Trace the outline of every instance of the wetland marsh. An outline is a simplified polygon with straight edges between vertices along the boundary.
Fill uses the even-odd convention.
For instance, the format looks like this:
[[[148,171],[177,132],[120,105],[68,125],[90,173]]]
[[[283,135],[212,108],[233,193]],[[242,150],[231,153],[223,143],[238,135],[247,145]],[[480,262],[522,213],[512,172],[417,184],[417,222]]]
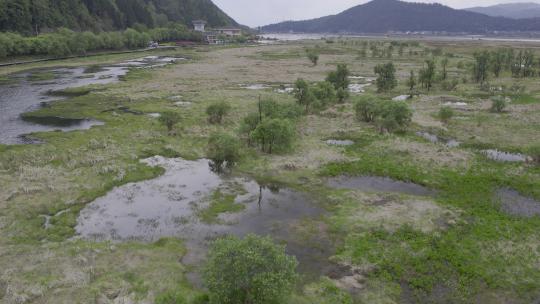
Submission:
[[[507,71],[490,80],[490,88],[521,86],[526,89],[503,93],[512,100],[501,113],[490,110],[494,93],[468,80],[475,50],[516,47],[516,41],[427,41],[408,44],[401,56],[396,47],[390,58],[360,56],[362,42],[391,45],[387,38],[337,38],[330,44],[321,39],[265,45],[198,46],[194,48],[148,52],[150,58],[190,58],[171,63],[169,59],[160,59],[152,69],[139,69],[141,55],[108,55],[0,69],[0,79],[13,79],[17,82],[0,84],[2,110],[2,122],[0,159],[0,303],[154,303],[157,295],[179,290],[189,302],[206,292],[199,275],[210,242],[220,235],[269,235],[299,261],[300,281],[288,303],[533,303],[540,300],[540,211],[540,169],[532,158],[533,147],[540,143],[540,88],[537,78],[515,78]],[[347,65],[352,76],[349,98],[293,118],[294,138],[287,149],[267,154],[241,136],[245,116],[261,112],[261,100],[273,99],[278,107],[295,103],[296,93],[292,88],[299,77],[309,83],[323,81],[339,62]],[[354,103],[366,95],[409,106],[413,112],[409,128],[395,132],[381,132],[381,126],[358,119]],[[461,80],[452,90],[438,82],[429,90],[420,89],[414,97],[392,101],[395,96],[410,96],[406,83],[410,70],[422,69],[426,54],[448,54],[448,76]],[[209,166],[208,140],[217,131],[241,137],[241,156],[227,172],[217,173]],[[387,92],[377,92],[375,65],[391,61],[395,63],[398,86]],[[86,121],[75,126],[49,127],[22,122],[19,115],[30,121],[53,117]],[[220,124],[209,123],[207,107],[224,101],[230,108]],[[80,85],[84,93],[53,97],[44,93]],[[173,111],[180,120],[168,131],[160,118]],[[321,54],[317,65],[311,64],[304,54],[315,48]],[[454,110],[448,122],[438,118],[440,108],[448,106]],[[29,133],[38,144],[21,144],[20,135]],[[497,161],[498,150],[515,161]],[[86,68],[99,65],[104,68],[89,70],[91,77],[83,77]],[[518,47],[535,47],[537,42],[528,42]],[[48,132],[55,129],[76,130],[72,132]],[[28,75],[40,71],[33,81]]]

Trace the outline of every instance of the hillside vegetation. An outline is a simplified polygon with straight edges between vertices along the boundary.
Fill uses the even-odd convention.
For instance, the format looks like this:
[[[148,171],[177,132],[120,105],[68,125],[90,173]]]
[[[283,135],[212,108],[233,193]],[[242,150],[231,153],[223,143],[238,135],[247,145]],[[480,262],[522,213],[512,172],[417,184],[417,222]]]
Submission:
[[[191,26],[191,21],[198,19],[204,19],[212,26],[236,25],[235,21],[227,15],[209,0],[0,0],[0,32],[10,31],[26,34],[37,34],[50,31],[57,28],[63,27],[78,31],[86,30],[97,31],[108,31],[125,29],[139,24],[149,27],[164,27],[170,22],[176,22]]]

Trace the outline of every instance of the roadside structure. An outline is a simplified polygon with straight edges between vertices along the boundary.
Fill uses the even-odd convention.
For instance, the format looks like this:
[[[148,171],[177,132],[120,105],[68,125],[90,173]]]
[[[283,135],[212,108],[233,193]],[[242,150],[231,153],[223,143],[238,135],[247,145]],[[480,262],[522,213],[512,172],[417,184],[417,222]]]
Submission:
[[[207,23],[206,21],[202,20],[194,20],[193,22],[194,30],[200,32],[205,32],[205,27]]]
[[[218,32],[220,34],[230,37],[234,37],[241,36],[242,32],[242,30],[238,28],[233,28],[227,27],[229,28],[219,28],[214,31]]]

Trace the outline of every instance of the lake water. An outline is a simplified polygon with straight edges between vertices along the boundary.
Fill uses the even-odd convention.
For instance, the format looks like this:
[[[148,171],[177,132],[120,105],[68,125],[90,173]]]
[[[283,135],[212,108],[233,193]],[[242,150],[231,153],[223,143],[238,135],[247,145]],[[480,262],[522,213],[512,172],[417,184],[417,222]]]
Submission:
[[[526,155],[518,153],[513,153],[501,151],[494,149],[490,149],[486,150],[482,150],[481,152],[489,158],[489,159],[502,162],[524,162],[528,161],[529,157]]]
[[[507,213],[516,216],[529,217],[540,216],[540,202],[530,197],[523,196],[518,192],[512,189],[502,188],[497,190],[496,194],[496,198],[500,201],[502,210]]]
[[[525,42],[536,43],[540,42],[540,39],[536,38],[510,37],[490,37],[478,35],[448,36],[411,35],[398,35],[390,36],[382,34],[363,35],[361,34],[348,34],[326,33],[266,33],[259,36],[268,39],[282,41],[316,40],[335,38],[354,38],[358,39],[362,38],[367,39],[400,39],[423,40],[459,41],[473,41],[477,40],[511,42]]]
[[[461,143],[454,139],[444,139],[436,135],[429,133],[430,132],[418,131],[420,132],[416,132],[416,135],[421,137],[433,143],[441,143],[450,148],[454,148],[459,146],[460,144]]]
[[[326,140],[326,142],[328,145],[341,146],[350,146],[354,144],[354,141],[350,140],[344,140],[328,139],[330,140]]]
[[[38,69],[31,70],[9,75],[9,82],[0,85],[0,140],[0,144],[10,144],[31,143],[25,135],[31,133],[57,130],[68,131],[86,129],[94,125],[98,125],[101,123],[92,119],[67,120],[63,122],[61,117],[53,117],[39,121],[26,121],[21,118],[22,113],[33,111],[50,103],[51,102],[65,98],[60,96],[51,96],[50,92],[83,86],[108,84],[119,81],[119,77],[124,75],[128,72],[130,67],[145,68],[161,67],[180,59],[180,58],[150,56],[128,61],[119,64],[88,69],[84,67],[65,68],[61,67]]]
[[[326,212],[307,195],[290,189],[261,185],[249,178],[228,177],[214,173],[210,168],[208,160],[190,161],[178,158],[172,159],[157,156],[142,161],[147,165],[164,167],[166,172],[161,176],[154,179],[125,185],[114,189],[104,196],[94,201],[81,211],[76,230],[81,237],[92,240],[132,241],[131,240],[151,242],[163,237],[178,237],[184,240],[189,252],[183,259],[183,264],[200,266],[204,260],[210,242],[215,238],[226,235],[243,236],[250,233],[272,236],[277,241],[287,244],[287,253],[296,256],[300,263],[301,273],[318,275],[328,273],[334,270],[335,265],[327,260],[333,253],[333,245],[323,237],[324,233],[317,233],[312,236],[316,240],[308,240],[305,235],[299,236],[293,232],[304,220],[320,218]],[[209,206],[209,199],[216,189],[225,193],[234,189],[235,203],[245,206],[242,211],[234,213],[222,213],[215,222],[204,222],[199,214]],[[192,280],[197,284],[198,276],[196,272],[191,274]]]

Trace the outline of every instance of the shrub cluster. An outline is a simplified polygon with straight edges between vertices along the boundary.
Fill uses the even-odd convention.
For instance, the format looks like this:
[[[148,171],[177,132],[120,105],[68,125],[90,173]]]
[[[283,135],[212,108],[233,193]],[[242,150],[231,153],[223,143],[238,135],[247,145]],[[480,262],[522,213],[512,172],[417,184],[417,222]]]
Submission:
[[[288,297],[292,292],[298,277],[295,270],[298,264],[296,258],[285,254],[285,246],[275,245],[271,238],[249,235],[242,239],[231,237],[215,240],[208,254],[208,261],[204,270],[203,276],[205,284],[209,292],[209,303],[250,303],[254,304],[275,303],[286,303]]]
[[[447,124],[454,115],[454,112],[452,108],[448,106],[445,106],[441,108],[438,113],[438,116],[441,121]]]
[[[207,107],[206,112],[208,116],[208,122],[212,124],[221,124],[225,115],[227,115],[231,108],[229,104],[223,101],[221,102],[214,103]]]
[[[302,107],[294,103],[278,102],[271,99],[262,99],[258,105],[258,112],[249,114],[243,120],[240,127],[240,132],[247,140],[249,144],[258,146],[263,152],[272,154],[272,153],[284,151],[290,148],[295,135],[295,120],[302,115]]]
[[[382,100],[372,96],[367,95],[361,97],[355,104],[355,110],[357,119],[362,121],[375,123],[382,132],[387,132],[404,131],[410,124],[412,120],[412,111],[406,102],[398,102],[387,100]]]
[[[502,113],[505,109],[507,105],[505,98],[501,96],[497,96],[492,98],[492,103],[491,110],[494,112],[498,113]]]
[[[14,33],[0,33],[0,58],[11,56],[44,55],[56,57],[60,57],[72,55],[84,55],[88,52],[103,50],[115,50],[141,48],[146,47],[151,40],[160,42],[176,40],[183,40],[202,41],[202,36],[189,30],[184,26],[176,24],[169,27],[163,28],[144,29],[139,31],[131,28],[121,32],[106,32],[94,33],[89,31],[81,32],[75,32],[65,28],[62,28],[53,33],[42,34],[37,36],[27,37]]]
[[[207,157],[212,161],[211,166],[213,170],[218,172],[222,171],[224,167],[230,168],[236,164],[240,157],[240,150],[241,146],[240,142],[237,137],[234,136],[227,133],[219,132],[214,132],[210,137],[208,141],[207,152]]]
[[[300,78],[296,80],[294,91],[294,96],[298,104],[304,108],[306,114],[315,111],[323,110],[330,105],[338,102],[343,103],[349,96],[348,88],[350,83],[349,80],[350,73],[346,65],[342,64],[339,64],[336,71],[333,71],[329,73],[325,81],[312,84]]]

